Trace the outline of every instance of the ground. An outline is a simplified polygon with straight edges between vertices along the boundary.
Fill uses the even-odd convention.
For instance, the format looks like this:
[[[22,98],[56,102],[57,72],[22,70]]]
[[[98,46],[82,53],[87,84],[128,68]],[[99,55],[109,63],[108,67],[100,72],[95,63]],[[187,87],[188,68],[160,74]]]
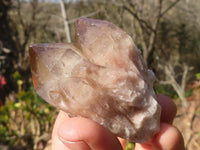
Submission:
[[[199,150],[200,148],[200,81],[195,81],[197,82],[193,82],[190,86],[193,90],[192,97],[191,95],[188,99],[188,106],[185,108],[182,107],[179,101],[177,104],[177,107],[178,109],[176,117],[174,121],[174,125],[180,130],[183,135],[186,148],[186,150]]]

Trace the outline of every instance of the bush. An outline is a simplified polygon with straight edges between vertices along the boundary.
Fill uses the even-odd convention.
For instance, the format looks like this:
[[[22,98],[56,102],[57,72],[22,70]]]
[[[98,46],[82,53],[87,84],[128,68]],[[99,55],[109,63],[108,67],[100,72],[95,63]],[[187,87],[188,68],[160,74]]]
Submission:
[[[37,95],[34,91],[32,85],[31,88],[27,91],[22,91],[17,94],[17,100],[16,102],[8,100],[7,104],[1,107],[0,108],[0,115],[1,113],[0,122],[0,143],[8,145],[15,146],[15,149],[19,148],[20,149],[33,149],[33,147],[37,147],[38,141],[45,140],[40,137],[44,135],[44,134],[49,133],[48,139],[50,136],[52,129],[53,124],[56,116],[56,112],[54,108],[42,100]]]
[[[176,93],[171,85],[165,85],[156,83],[154,86],[156,94],[157,93],[158,94],[162,94],[168,96],[172,98],[177,98],[178,97],[177,93]]]

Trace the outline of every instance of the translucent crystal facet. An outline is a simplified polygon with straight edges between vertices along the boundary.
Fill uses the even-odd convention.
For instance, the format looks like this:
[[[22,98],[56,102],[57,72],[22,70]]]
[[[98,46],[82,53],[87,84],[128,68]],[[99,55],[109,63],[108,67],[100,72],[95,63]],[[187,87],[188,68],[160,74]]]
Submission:
[[[45,100],[56,107],[66,112],[72,116],[79,116],[88,118],[94,120],[108,129],[116,135],[129,140],[137,142],[144,142],[150,139],[155,133],[159,131],[160,113],[161,109],[155,98],[155,94],[153,89],[154,75],[152,71],[148,70],[141,56],[141,52],[136,47],[130,36],[113,24],[109,22],[100,20],[81,18],[79,18],[76,23],[76,43],[37,44],[31,45],[29,50],[30,62],[34,87],[37,93]]]

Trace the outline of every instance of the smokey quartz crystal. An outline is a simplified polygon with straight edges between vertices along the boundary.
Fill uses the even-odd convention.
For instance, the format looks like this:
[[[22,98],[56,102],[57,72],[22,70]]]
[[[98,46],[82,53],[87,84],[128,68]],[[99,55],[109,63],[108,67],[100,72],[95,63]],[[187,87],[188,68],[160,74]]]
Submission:
[[[155,133],[159,131],[160,121],[160,115],[161,109],[155,98],[155,94],[153,89],[154,75],[152,71],[147,69],[140,52],[129,35],[110,22],[99,20],[83,18],[79,18],[76,23],[76,42],[72,43],[38,44],[31,45],[29,51],[30,63],[34,87],[38,95],[49,103],[74,117],[83,117],[88,118],[102,125],[117,136],[136,142],[144,142],[150,139]]]

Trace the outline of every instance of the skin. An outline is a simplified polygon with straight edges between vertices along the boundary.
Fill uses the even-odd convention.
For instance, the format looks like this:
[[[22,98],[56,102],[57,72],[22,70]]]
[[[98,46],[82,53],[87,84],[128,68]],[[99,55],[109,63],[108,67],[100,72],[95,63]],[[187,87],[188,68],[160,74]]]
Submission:
[[[113,150],[125,150],[125,146],[126,142],[125,139],[115,137],[115,136],[102,126],[91,120],[84,118],[74,117],[76,118],[69,118],[66,112],[60,111],[55,123],[52,135],[52,149],[55,150]],[[184,150],[184,143],[183,138],[180,132],[172,124],[174,118],[176,114],[176,106],[171,99],[163,95],[158,95],[157,98],[158,103],[161,105],[162,109],[161,115],[161,119],[160,132],[155,135],[151,140],[147,142],[142,144],[136,143],[135,150]]]

